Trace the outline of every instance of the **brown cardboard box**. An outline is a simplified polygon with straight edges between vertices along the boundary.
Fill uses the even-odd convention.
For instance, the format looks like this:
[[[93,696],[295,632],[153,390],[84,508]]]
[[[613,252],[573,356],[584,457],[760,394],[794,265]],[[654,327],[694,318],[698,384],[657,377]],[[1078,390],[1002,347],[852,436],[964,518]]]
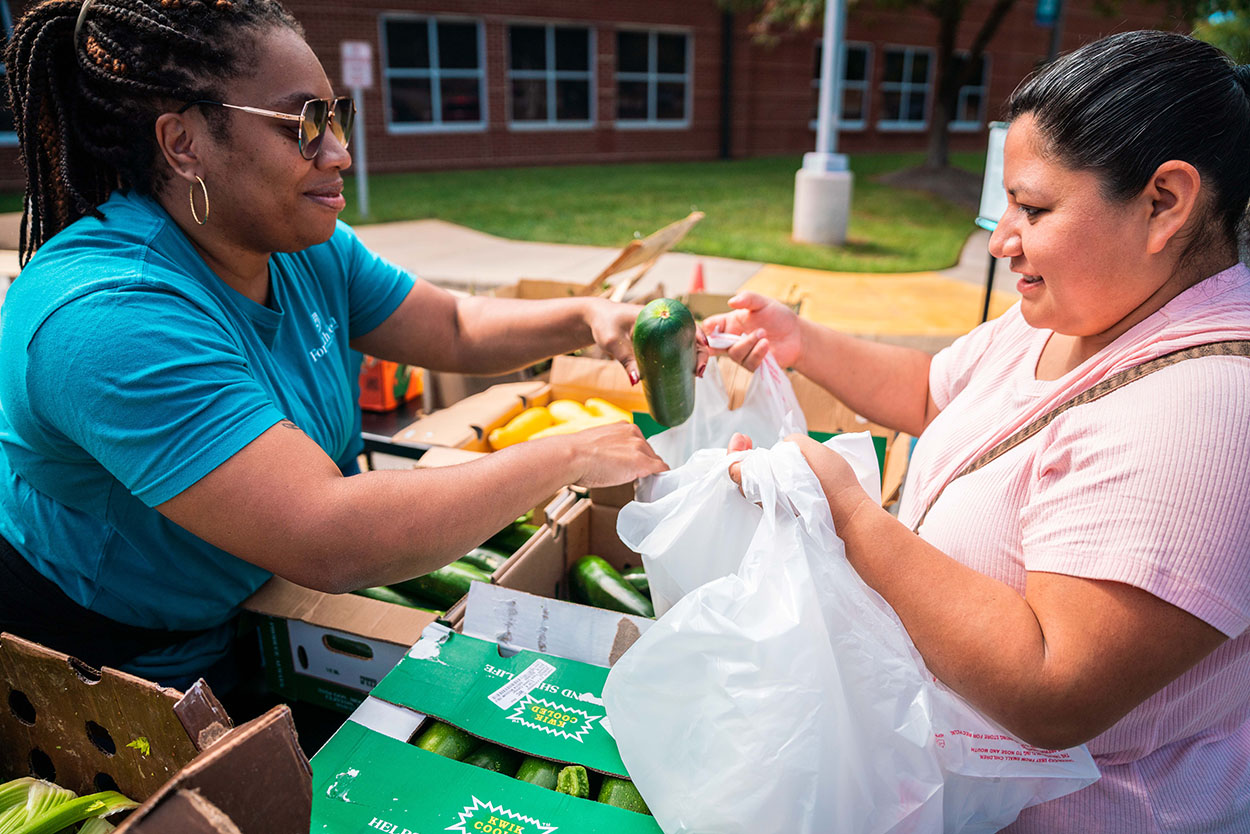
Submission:
[[[526,398],[542,390],[546,384],[540,380],[497,384],[480,393],[474,394],[418,420],[396,433],[393,439],[399,442],[456,448],[485,452],[490,450],[486,440],[490,431],[505,423],[525,408]]]
[[[619,570],[641,564],[641,557],[623,544],[615,532],[619,508],[599,505],[585,499],[570,507],[536,535],[504,570],[494,583],[504,587],[551,598],[569,599],[567,581],[568,569],[581,557],[588,554],[601,556]]]
[[[267,687],[287,698],[347,713],[354,709],[418,638],[422,630],[436,619],[437,615],[352,594],[330,594],[302,587],[274,576],[243,604],[244,609],[256,615]]]
[[[308,832],[311,803],[311,771],[298,745],[288,708],[280,707],[240,728],[232,728],[229,718],[203,682],[182,693],[112,669],[97,670],[58,652],[7,633],[0,635],[0,688],[6,708],[0,711],[0,781],[30,774],[49,779],[82,795],[112,788],[142,803],[117,830],[126,834],[155,834],[168,831],[202,831],[219,833]],[[193,809],[169,798],[182,791],[198,791],[199,800]],[[214,806],[215,815],[203,810]]]

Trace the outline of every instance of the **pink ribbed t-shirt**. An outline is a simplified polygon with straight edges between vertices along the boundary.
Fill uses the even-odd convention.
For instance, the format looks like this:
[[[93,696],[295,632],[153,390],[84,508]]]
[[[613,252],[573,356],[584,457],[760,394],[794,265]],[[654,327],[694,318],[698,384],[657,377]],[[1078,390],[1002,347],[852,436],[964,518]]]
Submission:
[[[959,561],[1024,593],[1027,571],[1044,571],[1128,583],[1183,608],[1229,636],[1228,642],[1089,743],[1103,777],[1084,791],[1026,810],[1008,830],[1014,834],[1062,832],[1121,834],[1250,832],[1250,471],[1250,358],[1209,357],[1185,361],[1149,375],[1097,401],[1068,410],[1037,435],[982,469],[951,482],[924,522],[920,535]],[[914,450],[899,518],[910,527],[933,496],[959,468],[1013,432],[1111,373],[1185,346],[1229,339],[1250,339],[1250,269],[1240,264],[1195,285],[1060,380],[1035,380],[1036,363],[1050,333],[1025,323],[1018,306],[967,335],[933,358],[929,388],[941,412],[926,430]]]

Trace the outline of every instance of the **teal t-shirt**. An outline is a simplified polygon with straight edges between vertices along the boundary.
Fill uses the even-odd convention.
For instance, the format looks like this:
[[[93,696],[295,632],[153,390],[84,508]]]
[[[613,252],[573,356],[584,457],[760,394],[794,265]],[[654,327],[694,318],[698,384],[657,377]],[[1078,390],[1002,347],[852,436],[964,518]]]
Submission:
[[[151,509],[179,494],[282,419],[290,419],[338,462],[359,443],[349,340],[370,332],[395,311],[414,283],[407,273],[368,251],[341,222],[329,242],[298,252],[271,256],[271,305],[262,307],[231,288],[212,273],[168,214],[151,198],[117,192],[101,208],[103,219],[83,218],[56,235],[38,251],[6,294],[0,325],[0,534],[79,604],[119,621],[154,629],[217,629],[197,640],[139,659],[131,671],[164,681],[203,669],[222,655],[230,635],[224,625],[270,574],[197,538]]]

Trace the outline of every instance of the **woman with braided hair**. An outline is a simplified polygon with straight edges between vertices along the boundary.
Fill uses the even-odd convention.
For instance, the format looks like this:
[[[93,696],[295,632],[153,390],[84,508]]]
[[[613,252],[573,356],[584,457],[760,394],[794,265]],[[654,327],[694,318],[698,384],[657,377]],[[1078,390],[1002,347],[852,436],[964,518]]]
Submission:
[[[597,299],[530,301],[454,297],[399,270],[368,251],[338,220],[354,110],[350,99],[337,97],[295,20],[274,0],[44,0],[19,20],[6,53],[11,102],[28,179],[22,246],[25,267],[4,300],[0,357],[0,627],[78,656],[177,686],[224,665],[237,606],[273,574],[333,593],[400,581],[445,565],[566,484],[619,484],[664,468],[636,428],[625,424],[517,445],[463,466],[424,471],[375,471],[345,479],[335,464],[354,440],[349,350],[441,370],[489,375],[597,342],[636,375],[629,338],[637,308]]]
[[[1238,230],[1250,199],[1250,66],[1236,67],[1219,49],[1174,32],[1128,32],[1095,41],[1059,59],[1019,87],[1009,101],[1003,172],[1008,204],[989,244],[1019,275],[1020,303],[933,357],[900,347],[868,343],[798,320],[787,308],[753,295],[730,302],[739,308],[706,326],[743,335],[728,353],[752,366],[770,349],[874,421],[919,435],[897,519],[869,500],[843,458],[805,437],[795,439],[820,481],[851,565],[896,611],[931,673],[1021,739],[1044,749],[1087,743],[1103,775],[1091,787],[1025,810],[1007,830],[1016,834],[1247,834],[1250,830],[1250,304],[1250,269],[1238,260]]]

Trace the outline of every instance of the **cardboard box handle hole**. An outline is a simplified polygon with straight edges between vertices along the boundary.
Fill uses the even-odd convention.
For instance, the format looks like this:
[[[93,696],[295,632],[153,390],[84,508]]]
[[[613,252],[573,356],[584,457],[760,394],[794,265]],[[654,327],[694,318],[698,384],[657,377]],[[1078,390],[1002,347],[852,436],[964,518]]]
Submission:
[[[8,701],[10,710],[13,716],[20,722],[28,726],[34,726],[37,715],[36,710],[25,693],[16,689],[10,691]]]
[[[326,649],[337,653],[368,660],[373,658],[373,650],[368,644],[335,635],[328,634],[323,636],[322,641]]]
[[[93,721],[87,721],[85,727],[88,738],[95,747],[107,756],[113,756],[116,752],[116,746],[111,736],[104,727]]]
[[[31,774],[37,778],[52,782],[56,782],[56,771],[51,759],[48,755],[38,748],[33,748],[30,753],[29,758],[30,770]]]

